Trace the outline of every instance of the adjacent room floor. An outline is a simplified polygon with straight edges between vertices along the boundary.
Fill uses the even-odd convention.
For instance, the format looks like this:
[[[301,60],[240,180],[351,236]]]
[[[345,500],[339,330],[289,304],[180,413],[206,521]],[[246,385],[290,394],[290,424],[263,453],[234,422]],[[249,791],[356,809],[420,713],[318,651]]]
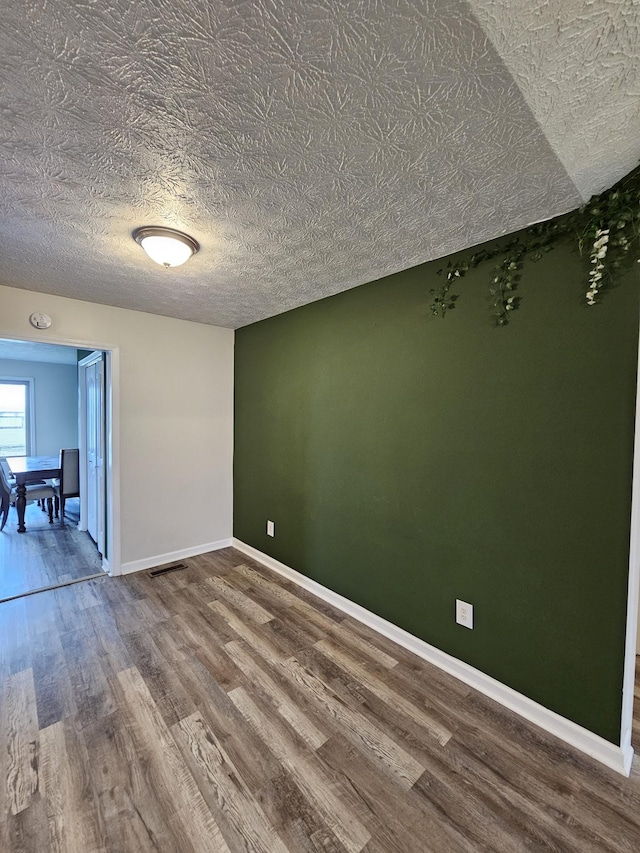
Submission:
[[[27,505],[25,517],[27,532],[21,535],[17,531],[17,514],[14,507],[10,511],[6,525],[0,536],[0,600],[34,590],[67,582],[76,578],[89,576],[101,571],[102,562],[95,545],[87,533],[77,530],[79,515],[79,499],[73,498],[66,501],[64,526],[54,519],[54,524],[49,524],[48,515],[34,503]]]
[[[546,850],[594,853],[640,850],[640,766],[637,759],[628,780],[566,746],[459,682],[263,568],[232,548],[186,561],[187,569],[151,579],[145,572],[114,579],[108,577],[0,604],[0,850],[28,853],[104,851],[110,853],[246,851],[261,853],[358,853],[429,853]]]

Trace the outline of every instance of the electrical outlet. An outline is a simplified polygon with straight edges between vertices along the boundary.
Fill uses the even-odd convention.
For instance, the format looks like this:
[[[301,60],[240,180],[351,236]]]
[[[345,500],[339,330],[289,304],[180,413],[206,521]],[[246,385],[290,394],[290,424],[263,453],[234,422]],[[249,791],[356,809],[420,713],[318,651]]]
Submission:
[[[456,621],[457,623],[470,629],[473,629],[473,605],[463,601],[456,599]]]
[[[273,537],[275,537],[275,525],[273,521],[269,520],[267,522],[267,529],[266,531],[268,536]]]

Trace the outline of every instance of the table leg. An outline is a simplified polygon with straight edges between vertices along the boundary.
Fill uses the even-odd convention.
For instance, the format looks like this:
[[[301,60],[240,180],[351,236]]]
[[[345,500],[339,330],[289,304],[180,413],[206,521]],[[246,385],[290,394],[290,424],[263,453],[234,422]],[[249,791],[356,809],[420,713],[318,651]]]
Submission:
[[[18,517],[18,532],[23,533],[27,531],[24,523],[26,503],[26,484],[22,483],[17,486],[17,491],[16,506]]]

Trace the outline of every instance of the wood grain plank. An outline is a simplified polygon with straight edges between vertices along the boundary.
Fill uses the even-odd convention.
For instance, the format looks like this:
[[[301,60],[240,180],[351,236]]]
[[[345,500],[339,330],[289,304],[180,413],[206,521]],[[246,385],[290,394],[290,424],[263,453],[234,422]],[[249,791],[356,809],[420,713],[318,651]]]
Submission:
[[[46,595],[50,597],[50,604],[55,614],[55,627],[60,635],[70,631],[87,630],[90,624],[90,620],[85,608],[80,607],[81,594],[79,589],[75,590],[73,585],[48,591]]]
[[[334,786],[321,767],[313,762],[312,756],[305,755],[277,724],[260,710],[244,688],[237,688],[230,692],[229,696],[258,735],[263,740],[285,768],[306,799],[320,811],[331,830],[350,853],[359,853],[370,838],[369,832],[345,806],[339,797],[334,792]]]
[[[74,607],[78,607],[83,610],[102,605],[102,599],[100,591],[100,587],[109,582],[109,576],[105,573],[104,577],[90,580],[78,585],[77,591],[75,591]]]
[[[123,639],[129,634],[133,635],[148,632],[158,623],[167,618],[170,614],[165,612],[158,606],[157,601],[151,598],[145,599],[133,599],[125,602],[112,604],[112,609],[118,630]]]
[[[356,633],[343,623],[339,626],[341,627],[329,630],[329,636],[344,645],[346,645],[357,651],[366,659],[370,659],[387,670],[391,670],[398,665],[398,659],[388,654],[368,640],[364,639],[360,634]]]
[[[57,606],[53,592],[42,592],[22,599],[27,620],[29,641],[33,641],[39,634],[46,634],[52,631],[58,630],[57,615]],[[6,605],[0,605],[1,608]]]
[[[0,742],[3,746],[0,755],[0,778],[2,778],[5,797],[0,798],[0,806],[3,812],[9,811],[13,816],[30,807],[39,788],[39,740],[35,694],[32,669],[28,669],[14,674],[6,678],[0,689]]]
[[[0,680],[14,673],[31,668],[32,650],[28,629],[28,623],[24,600],[16,600],[0,604]]]
[[[256,853],[288,853],[287,848],[267,818],[259,803],[250,791],[231,759],[198,712],[172,726],[172,732],[186,762],[199,785],[200,791],[212,810],[220,813],[219,821],[224,820],[233,831],[236,848],[241,846]]]
[[[364,689],[363,685],[354,679],[334,662],[323,655],[313,646],[295,653],[295,655],[308,671],[314,674],[330,687],[332,691],[346,703],[353,707],[365,705],[372,695]]]
[[[385,683],[368,668],[344,652],[342,648],[333,641],[321,640],[314,645],[331,660],[335,662],[366,688],[392,707],[404,714],[431,733],[441,745],[445,746],[453,734],[450,730],[431,715],[408,700],[397,690]]]
[[[380,730],[364,716],[338,699],[321,680],[304,669],[294,657],[281,663],[282,669],[298,687],[311,693],[331,717],[339,723],[345,735],[357,746],[363,749],[368,756],[394,775],[403,788],[409,789],[423,773],[425,769],[409,753]]]
[[[29,807],[15,815],[8,813],[0,817],[0,850],[9,853],[50,853],[49,829],[44,798],[39,795],[32,800]]]
[[[180,676],[185,686],[193,696],[207,697],[197,702],[198,711],[208,726],[222,744],[233,763],[251,790],[258,793],[264,785],[268,793],[270,781],[279,775],[281,769],[266,745],[258,738],[239,712],[227,693],[216,680],[198,657],[189,659],[181,668]]]
[[[195,707],[192,699],[182,686],[175,672],[168,666],[154,640],[155,632],[161,628],[156,624],[155,628],[144,633],[128,634],[125,638],[125,644],[137,671],[144,681],[167,725],[171,725],[194,712]]]
[[[177,822],[196,853],[229,853],[229,849],[191,774],[188,770],[172,736],[141,675],[135,667],[118,673],[117,678],[122,688],[127,709],[130,731],[134,731],[134,740],[152,769],[158,795],[174,806],[177,820],[173,824],[175,830]]]
[[[235,632],[228,630],[222,632],[216,632],[211,626],[207,617],[197,621],[197,627],[181,615],[173,618],[171,626],[171,633],[184,650],[187,656],[195,656],[204,664],[220,686],[226,690],[239,685],[242,677],[237,668],[223,649],[222,643],[236,636]],[[219,621],[227,627],[221,618]]]
[[[244,622],[241,618],[222,602],[214,601],[208,606],[221,616],[238,637],[244,640],[253,648],[260,651],[262,657],[273,663],[281,660],[289,653],[289,649],[281,649],[275,641],[267,638],[264,633],[259,633]]]
[[[146,756],[133,739],[123,694],[118,681],[114,678],[113,691],[120,700],[118,710],[109,717],[104,717],[83,728],[82,735],[88,754],[89,772],[96,795],[96,806],[103,821],[105,842],[109,851],[140,853],[156,853],[161,850],[173,853],[186,851],[193,853],[193,848],[181,829],[174,832],[175,810],[171,801],[156,796],[154,779],[149,775],[154,771],[147,762]]]
[[[343,618],[343,614],[327,615],[332,609],[316,598],[313,605],[302,598],[303,591],[298,588],[295,593],[286,588],[284,583],[269,579],[247,565],[242,565],[235,568],[231,574],[231,578],[238,576],[243,577],[262,592],[263,596],[274,599],[282,604],[287,608],[294,608],[307,619],[308,623],[325,632],[339,624]]]
[[[262,624],[269,622],[275,617],[258,603],[238,589],[233,587],[228,581],[223,578],[217,577],[209,577],[207,582],[217,597],[225,600],[230,603],[238,610],[244,614],[253,621]]]
[[[279,603],[275,606],[269,605],[275,617],[273,624],[275,628],[278,622],[289,631],[291,635],[298,634],[300,646],[304,637],[304,645],[310,645],[321,640],[328,640],[332,639],[349,650],[355,656],[369,661],[371,665],[383,671],[392,671],[397,665],[398,661],[365,640],[359,635],[344,627],[344,623],[338,623],[322,615],[321,624],[314,624],[305,612],[297,607]]]
[[[312,749],[317,749],[328,739],[328,735],[321,731],[296,704],[291,694],[280,687],[263,666],[262,668],[238,641],[225,644],[225,650],[244,673],[252,684],[269,696],[272,703],[278,712]]]
[[[442,820],[438,807],[415,793],[414,789],[407,791],[394,784],[390,785],[388,776],[383,776],[373,762],[342,734],[338,733],[318,750],[318,756],[338,780],[343,780],[367,814],[367,825],[373,837],[365,849],[385,850],[389,853],[404,853],[408,851],[418,850],[422,853],[441,853],[445,851],[465,851],[477,853],[471,844],[460,834],[455,826]]]
[[[110,605],[103,594],[99,606],[92,607],[87,609],[87,614],[92,626],[93,635],[97,641],[97,653],[99,657],[101,666],[107,677],[114,676],[117,672],[132,667],[132,660],[118,630]]]
[[[69,677],[69,683],[73,694],[76,711],[75,719],[76,727],[80,728],[90,723],[98,717],[110,715],[117,707],[106,675],[102,668],[99,642],[95,635],[90,621],[87,616],[88,625],[73,631],[68,631],[60,636],[61,643]]]
[[[31,642],[34,679],[39,728],[44,729],[65,718],[73,716],[77,710],[73,691],[59,633],[55,630],[44,634],[40,634]],[[51,592],[45,594],[51,597]]]
[[[102,831],[88,781],[88,762],[84,746],[68,718],[57,722],[40,731],[41,767],[42,791],[45,798],[48,821],[51,850],[57,853],[106,853]]]
[[[237,637],[241,638],[261,658],[276,670],[278,663],[298,652],[300,647],[305,647],[305,638],[299,638],[294,631],[292,637],[285,626],[280,631],[280,620],[274,620],[266,625],[250,627],[235,613],[220,601],[216,601],[209,606],[218,613],[232,629]],[[356,703],[362,702],[366,699],[359,690],[359,685],[342,683],[342,671],[337,667],[333,667],[337,674],[337,679],[328,678],[327,682],[335,693],[347,702]]]
[[[267,791],[264,787],[260,795],[261,799],[267,799],[275,817],[271,817],[291,853],[345,853],[349,850],[340,841],[323,819],[322,815],[306,797],[287,772],[284,770],[271,781]]]

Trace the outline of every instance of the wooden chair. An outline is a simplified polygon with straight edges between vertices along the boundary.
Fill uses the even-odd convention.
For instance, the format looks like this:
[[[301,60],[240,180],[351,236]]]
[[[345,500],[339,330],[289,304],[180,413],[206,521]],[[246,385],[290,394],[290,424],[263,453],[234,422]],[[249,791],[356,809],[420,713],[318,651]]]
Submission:
[[[76,447],[75,449],[62,449],[60,452],[60,460],[61,478],[50,481],[55,493],[55,514],[56,518],[61,517],[61,521],[64,522],[64,511],[66,499],[72,497],[79,497],[79,451]]]
[[[10,507],[15,504],[17,496],[17,488],[12,486],[5,472],[5,466],[0,465],[0,532],[4,530],[8,516]],[[54,489],[50,486],[45,484],[31,484],[26,486],[26,497],[27,501],[39,500],[47,501],[47,505],[49,517],[49,523],[53,524],[53,499],[55,495]]]
[[[0,517],[2,520],[0,523],[0,532],[4,529],[8,515],[9,509],[11,505],[12,489],[9,483],[8,474],[9,470],[5,457],[0,460]]]
[[[11,470],[6,457],[0,457],[0,467],[4,474],[6,480],[11,486],[15,484],[15,478]]]

